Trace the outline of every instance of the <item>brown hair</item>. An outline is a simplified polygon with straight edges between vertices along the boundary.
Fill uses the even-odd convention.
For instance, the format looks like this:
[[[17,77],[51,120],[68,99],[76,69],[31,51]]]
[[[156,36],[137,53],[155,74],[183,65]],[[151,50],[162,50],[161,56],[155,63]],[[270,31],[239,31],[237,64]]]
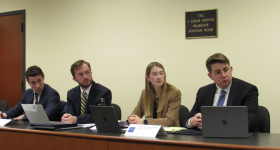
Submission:
[[[76,70],[81,67],[82,67],[83,63],[87,64],[89,68],[90,72],[91,70],[91,68],[89,63],[83,60],[79,60],[77,61],[71,65],[71,69],[70,70],[73,77],[75,77],[75,70]]]
[[[40,69],[42,68],[38,68],[40,67],[33,65],[35,66],[30,66],[27,70],[25,74],[27,81],[29,81],[28,77],[29,78],[31,75],[33,77],[37,75],[41,75],[42,77],[43,78],[44,78],[44,74],[42,70]]]
[[[215,54],[214,54],[207,59],[206,62],[206,66],[209,73],[213,72],[212,71],[211,65],[217,63],[228,63],[226,64],[230,65],[230,61],[229,60],[226,56],[221,53],[217,53]]]
[[[166,96],[167,92],[173,89],[176,89],[177,91],[176,87],[175,87],[170,84],[166,82],[166,75],[165,70],[163,66],[163,65],[158,62],[152,62],[147,66],[146,71],[146,75],[149,76],[152,68],[156,66],[162,68],[164,72],[165,78],[165,80],[162,86],[161,94],[160,95],[158,104],[157,113],[159,113],[163,111],[165,103],[167,103],[167,98]],[[146,77],[145,79],[145,92],[144,99],[143,103],[145,116],[149,116],[153,113],[149,110],[151,110],[151,106],[154,101],[155,97],[155,93],[154,89],[152,85],[153,84],[146,80]]]

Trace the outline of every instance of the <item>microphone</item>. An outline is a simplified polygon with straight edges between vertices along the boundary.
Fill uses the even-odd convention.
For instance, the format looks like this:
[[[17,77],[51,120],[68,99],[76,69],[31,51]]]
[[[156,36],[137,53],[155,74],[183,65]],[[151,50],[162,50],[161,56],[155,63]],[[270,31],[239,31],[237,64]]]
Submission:
[[[105,102],[105,98],[99,98],[97,102],[97,106],[106,106]]]

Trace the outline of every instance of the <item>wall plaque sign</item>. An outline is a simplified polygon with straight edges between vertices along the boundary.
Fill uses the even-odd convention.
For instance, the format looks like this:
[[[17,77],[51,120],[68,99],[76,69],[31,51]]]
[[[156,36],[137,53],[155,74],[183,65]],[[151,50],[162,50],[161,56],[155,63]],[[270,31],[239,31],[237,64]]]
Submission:
[[[185,16],[186,28],[185,26],[186,32],[186,39],[199,38],[212,38],[217,37],[217,9],[213,9],[215,10],[207,10],[197,11],[185,12]]]

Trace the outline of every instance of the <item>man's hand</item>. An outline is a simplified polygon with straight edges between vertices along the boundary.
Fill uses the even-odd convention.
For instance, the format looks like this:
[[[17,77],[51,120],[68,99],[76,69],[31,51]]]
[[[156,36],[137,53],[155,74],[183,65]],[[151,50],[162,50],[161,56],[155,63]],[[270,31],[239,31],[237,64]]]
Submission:
[[[15,118],[12,119],[14,120],[23,120],[24,115],[25,114],[21,115]]]
[[[195,116],[191,118],[190,122],[192,125],[198,127],[201,131],[202,129],[202,117],[201,113],[197,113],[196,115],[195,113]]]
[[[128,123],[131,124],[143,124],[144,119],[142,119],[136,115],[131,115],[128,119]]]
[[[8,117],[4,114],[4,113],[0,111],[0,119]]]
[[[75,116],[73,116],[70,114],[65,113],[62,117],[61,120],[62,123],[76,123],[77,121],[77,117]]]

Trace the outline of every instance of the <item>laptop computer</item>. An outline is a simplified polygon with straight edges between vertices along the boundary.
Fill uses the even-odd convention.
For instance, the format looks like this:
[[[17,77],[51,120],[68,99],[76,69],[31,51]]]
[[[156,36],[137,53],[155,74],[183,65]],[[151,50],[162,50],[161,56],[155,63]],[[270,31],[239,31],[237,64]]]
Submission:
[[[201,109],[202,116],[203,134],[204,137],[220,137],[241,138],[248,138],[253,134],[248,132],[248,115],[247,106],[225,106],[227,107],[219,106],[202,106]]]
[[[37,129],[44,129],[59,130],[75,128],[80,128],[76,125],[78,124],[66,123],[59,122],[53,121],[49,121],[49,119],[42,105],[28,104],[21,104],[26,116],[27,116],[32,127],[36,128]]]
[[[114,132],[123,133],[127,131],[122,129],[121,129],[120,125],[119,125],[117,117],[113,106],[98,106],[90,105],[89,107],[96,126],[97,130],[101,131]]]

